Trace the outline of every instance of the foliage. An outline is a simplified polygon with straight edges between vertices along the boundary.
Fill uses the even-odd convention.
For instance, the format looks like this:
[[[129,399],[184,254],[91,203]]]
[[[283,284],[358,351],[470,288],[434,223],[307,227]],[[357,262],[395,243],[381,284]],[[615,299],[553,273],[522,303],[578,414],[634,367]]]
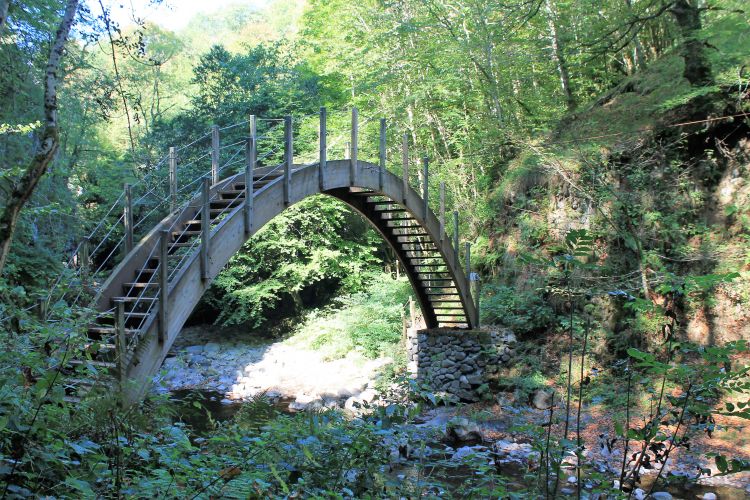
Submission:
[[[366,356],[372,358],[386,354],[401,358],[402,322],[405,305],[411,293],[411,288],[408,280],[404,278],[394,280],[389,274],[375,273],[367,273],[363,277],[367,285],[367,290],[337,297],[327,309],[310,312],[290,340],[323,350],[331,358],[342,357],[352,350],[359,351]]]
[[[346,208],[342,203],[326,196],[306,200],[280,214],[246,243],[242,251],[232,258],[226,270],[217,278],[203,300],[219,312],[217,322],[227,325],[247,323],[257,328],[278,309],[284,310],[280,305],[288,303],[286,315],[302,312],[303,305],[318,305],[322,299],[332,296],[340,285],[351,291],[361,290],[366,282],[365,276],[379,261],[374,253],[376,238],[374,233],[365,222]]]
[[[504,325],[520,335],[542,331],[552,325],[555,321],[555,314],[553,309],[537,289],[521,291],[513,287],[493,284],[483,286],[483,292],[481,305],[482,321],[486,323]]]

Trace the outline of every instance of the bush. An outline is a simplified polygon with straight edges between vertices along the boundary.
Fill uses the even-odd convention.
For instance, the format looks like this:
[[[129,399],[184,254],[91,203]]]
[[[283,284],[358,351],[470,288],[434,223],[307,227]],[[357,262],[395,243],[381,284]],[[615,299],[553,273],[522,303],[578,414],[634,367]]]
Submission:
[[[482,299],[482,318],[484,323],[499,324],[509,328],[519,335],[536,332],[548,328],[553,324],[555,317],[554,309],[536,292],[520,291],[512,287],[500,285],[488,285],[484,287]]]

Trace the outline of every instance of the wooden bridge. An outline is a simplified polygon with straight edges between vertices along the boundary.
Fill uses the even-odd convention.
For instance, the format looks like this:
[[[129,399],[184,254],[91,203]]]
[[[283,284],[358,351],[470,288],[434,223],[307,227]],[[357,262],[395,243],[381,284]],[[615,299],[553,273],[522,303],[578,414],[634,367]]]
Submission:
[[[73,363],[98,366],[115,377],[122,387],[125,401],[133,401],[143,395],[192,311],[213,280],[250,237],[288,207],[311,196],[322,194],[336,197],[367,219],[394,251],[406,272],[419,301],[427,327],[474,328],[478,323],[478,314],[467,277],[469,259],[459,261],[458,212],[453,212],[453,235],[446,234],[444,185],[441,185],[441,207],[437,215],[430,209],[427,195],[429,174],[427,159],[423,160],[421,193],[409,186],[407,141],[402,146],[404,175],[400,177],[386,170],[385,120],[381,120],[379,164],[358,160],[358,117],[355,109],[352,114],[351,151],[347,159],[327,160],[326,110],[321,108],[319,160],[307,165],[294,164],[291,116],[284,119],[284,161],[281,165],[258,167],[256,118],[250,120],[250,137],[245,140],[244,170],[221,180],[217,167],[217,129],[214,134],[211,172],[203,177],[200,192],[179,207],[175,206],[176,178],[174,151],[170,155],[170,213],[153,227],[138,243],[134,245],[132,197],[126,192],[123,214],[125,255],[98,288],[92,306],[101,313],[87,332],[95,348]],[[88,248],[82,247],[77,258],[85,263],[89,259]],[[78,380],[78,393],[90,381]]]

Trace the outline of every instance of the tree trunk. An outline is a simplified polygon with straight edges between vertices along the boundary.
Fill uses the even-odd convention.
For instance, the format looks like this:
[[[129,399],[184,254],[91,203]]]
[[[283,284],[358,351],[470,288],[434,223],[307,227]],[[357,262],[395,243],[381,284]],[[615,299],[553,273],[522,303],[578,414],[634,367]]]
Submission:
[[[10,1],[11,0],[0,0],[0,30],[1,32],[6,22]]]
[[[545,1],[545,8],[547,15],[548,26],[550,31],[550,40],[553,51],[553,58],[557,64],[560,77],[562,90],[565,96],[568,111],[574,110],[576,105],[571,86],[570,77],[567,63],[555,19],[555,15],[549,1]]]
[[[710,64],[705,52],[705,43],[697,37],[701,27],[701,9],[688,0],[675,0],[670,10],[676,21],[682,37],[682,54],[685,66],[683,76],[694,86],[710,85],[713,81]]]
[[[38,150],[19,181],[14,184],[0,216],[0,276],[2,274],[10,249],[20,212],[32,195],[39,181],[47,171],[49,165],[54,158],[59,145],[59,136],[57,124],[57,97],[58,73],[66,42],[75,19],[75,15],[80,0],[67,0],[65,12],[58,29],[52,46],[45,71],[44,86],[44,125]]]

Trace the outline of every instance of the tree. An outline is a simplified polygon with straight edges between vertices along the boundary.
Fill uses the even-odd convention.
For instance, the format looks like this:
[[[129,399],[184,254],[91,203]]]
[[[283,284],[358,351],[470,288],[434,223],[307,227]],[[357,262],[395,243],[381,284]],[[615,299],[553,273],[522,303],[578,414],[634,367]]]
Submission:
[[[33,158],[26,168],[20,179],[14,183],[0,215],[0,275],[5,266],[21,210],[31,197],[37,185],[46,172],[50,164],[54,159],[59,146],[59,135],[57,117],[57,89],[59,82],[59,72],[64,50],[79,4],[79,0],[67,0],[64,13],[61,20],[48,57],[44,78],[44,121],[38,148]]]
[[[2,30],[7,19],[8,12],[10,0],[0,0],[0,31]]]

